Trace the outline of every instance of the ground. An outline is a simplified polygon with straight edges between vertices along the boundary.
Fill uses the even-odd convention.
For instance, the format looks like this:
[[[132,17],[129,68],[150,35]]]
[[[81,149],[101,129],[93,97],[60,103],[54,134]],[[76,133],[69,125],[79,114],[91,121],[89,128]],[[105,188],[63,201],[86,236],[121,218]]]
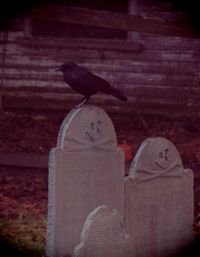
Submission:
[[[0,166],[0,257],[6,256],[44,256],[46,232],[46,225],[48,193],[48,169],[40,169]],[[164,136],[171,140],[177,147],[182,157],[185,168],[192,168],[195,175],[195,185],[194,189],[195,201],[195,219],[200,213],[200,181],[198,177],[200,178],[200,134],[197,128],[174,122],[165,121],[159,122],[156,120],[149,122],[139,117],[133,121],[113,121],[115,126],[119,145],[126,150],[126,155],[127,163],[130,164],[130,159],[134,156],[140,145],[147,137],[156,136]],[[23,152],[27,153],[48,154],[50,149],[56,145],[57,136],[63,117],[58,118],[41,115],[34,116],[32,115],[18,115],[15,113],[0,113],[0,153],[18,153]],[[200,229],[196,224],[194,232],[198,233]]]

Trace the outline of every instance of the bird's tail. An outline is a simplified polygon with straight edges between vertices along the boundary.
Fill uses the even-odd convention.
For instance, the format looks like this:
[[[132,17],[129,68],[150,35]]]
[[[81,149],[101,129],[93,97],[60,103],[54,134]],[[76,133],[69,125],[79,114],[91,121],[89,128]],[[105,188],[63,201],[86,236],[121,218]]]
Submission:
[[[127,101],[128,99],[121,91],[117,89],[112,87],[112,89],[110,93],[111,94],[122,101]]]

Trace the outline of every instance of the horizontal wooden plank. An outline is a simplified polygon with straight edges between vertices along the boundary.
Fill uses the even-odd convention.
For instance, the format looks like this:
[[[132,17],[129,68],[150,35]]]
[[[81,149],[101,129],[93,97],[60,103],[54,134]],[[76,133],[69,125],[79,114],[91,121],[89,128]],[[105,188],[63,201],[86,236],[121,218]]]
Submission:
[[[193,98],[187,97],[177,96],[175,99],[171,97],[167,97],[161,94],[152,94],[150,98],[148,94],[141,94],[144,92],[144,88],[140,93],[138,89],[138,91],[135,95],[133,94],[131,95],[127,94],[128,98],[128,102],[122,102],[112,96],[99,94],[92,97],[92,101],[93,101],[97,104],[103,105],[116,106],[120,107],[121,106],[127,107],[135,105],[141,106],[143,107],[148,106],[151,108],[158,108],[162,106],[172,109],[172,108],[179,109],[186,108],[196,110],[200,107],[200,103],[199,98]],[[9,105],[13,105],[11,106],[17,105],[26,107],[27,106],[32,106],[37,105],[33,108],[48,108],[52,103],[51,109],[60,107],[65,105],[65,103],[74,103],[80,101],[82,95],[71,93],[64,93],[60,94],[56,93],[18,92],[14,92],[3,92],[2,101],[4,106]]]
[[[120,88],[119,86],[120,84],[125,85],[138,85],[145,84],[158,85],[169,86],[167,85],[176,86],[198,86],[199,81],[198,76],[183,74],[182,73],[178,74],[170,74],[154,73],[146,72],[148,73],[130,72],[129,73],[117,72],[113,73],[109,72],[96,72],[96,74],[107,80],[112,84]],[[4,86],[13,84],[17,87],[23,86],[62,86],[66,87],[66,83],[63,80],[62,74],[44,74],[41,72],[36,73],[26,72],[21,72],[17,74],[16,73],[12,74],[3,74],[0,78],[4,78]]]
[[[22,48],[17,51],[10,49],[7,51],[9,56],[13,55],[17,55],[23,56],[19,58],[21,58],[25,55],[32,59],[36,59],[41,60],[41,55],[44,59],[48,59],[51,55],[51,60],[55,60],[59,63],[66,59],[77,62],[84,62],[89,60],[98,62],[105,61],[134,61],[132,60],[139,61],[169,61],[196,63],[199,59],[200,55],[199,51],[192,50],[188,51],[164,51],[160,50],[136,52],[111,51],[98,51],[88,50],[85,52],[78,49],[73,51],[69,49],[59,50],[51,50],[47,48],[39,49],[33,49],[29,48],[23,49]]]
[[[81,101],[82,97],[78,96],[76,97],[78,98],[69,98],[65,101],[58,100],[46,101],[44,99],[28,98],[20,97],[22,98],[4,98],[3,101],[3,109],[4,111],[8,111],[20,113],[33,114],[39,114],[56,115],[59,117],[65,115],[73,108],[78,105]],[[120,111],[125,107],[120,107],[113,98],[108,99],[106,102],[104,98],[93,97],[90,102],[90,104],[94,104],[103,108],[111,113],[117,114],[117,113],[122,117],[124,113]],[[114,100],[115,104],[111,104]]]
[[[180,85],[182,86],[164,86],[160,85],[156,86],[151,84],[143,85],[135,85],[133,84],[129,86],[127,85],[121,84],[120,89],[124,91],[127,96],[143,97],[147,97],[154,98],[152,97],[163,98],[171,98],[173,102],[176,98],[183,99],[183,98],[190,99],[200,99],[200,90],[199,86],[193,87],[190,85],[186,86]],[[67,95],[72,96],[69,94],[77,94],[74,90],[67,86],[63,87],[42,87],[36,86],[32,87],[22,86],[17,88],[13,86],[2,86],[2,95],[6,95],[15,97],[22,96],[35,96],[40,98],[61,99],[63,96],[67,98]]]
[[[114,40],[115,43],[113,45],[113,40],[93,39],[57,39],[53,38],[50,40],[47,38],[42,38],[37,37],[31,38],[22,37],[18,37],[15,42],[21,45],[22,46],[37,47],[41,48],[40,47],[57,48],[61,49],[62,48],[75,48],[88,49],[109,50],[115,50],[128,52],[131,51],[141,51],[144,47],[141,41],[130,42],[126,41],[118,40]]]
[[[189,12],[179,11],[173,11],[173,9],[165,10],[162,11],[158,10],[153,10],[149,9],[144,12],[142,12],[142,16],[149,19],[153,19],[158,21],[161,22],[176,23],[180,23],[182,22],[183,24],[187,22],[187,23],[191,23],[192,22],[192,18],[190,13]]]
[[[105,60],[98,63],[91,60],[87,60],[87,62],[79,62],[77,63],[87,68],[93,72],[102,73],[100,72],[119,73],[127,72],[136,73],[153,73],[172,74],[172,73],[189,75],[194,76],[198,73],[198,66],[192,62],[188,66],[188,61],[186,62],[182,61],[181,63],[177,61],[166,61],[158,60],[160,61],[152,60],[151,61],[145,60],[134,60],[130,61],[126,60],[107,61]],[[16,55],[10,55],[6,57],[6,62],[4,66],[4,73],[7,78],[13,75],[13,79],[17,74],[21,74],[28,69],[30,76],[35,74],[42,73],[46,76],[51,75],[49,74],[55,75],[55,69],[59,66],[61,62],[59,63],[52,60],[41,60],[35,59],[31,60],[28,58],[20,58]]]
[[[34,18],[41,19],[45,19],[60,22],[69,22],[77,24],[82,24],[91,26],[91,24],[94,26],[99,27],[132,31],[151,33],[170,35],[178,35],[190,37],[198,37],[199,33],[186,24],[182,25],[162,23],[152,19],[145,19],[140,16],[136,16],[119,13],[113,13],[105,11],[100,11],[81,8],[69,7],[53,5],[44,5],[32,10],[31,15]]]
[[[200,89],[198,88],[169,87],[165,88],[164,87],[142,86],[134,86],[128,89],[126,87],[125,93],[128,98],[128,105],[133,103],[137,103],[143,106],[148,104],[149,105],[156,103],[160,105],[176,107],[181,106],[184,108],[195,108],[200,106],[199,102],[200,100]],[[82,97],[81,95],[75,92],[71,88],[59,89],[59,91],[55,88],[50,91],[45,91],[45,88],[41,89],[37,87],[28,90],[24,88],[16,90],[11,88],[8,90],[7,88],[3,88],[2,94],[4,106],[7,105],[7,101],[17,102],[19,98],[23,103],[28,101],[27,105],[32,105],[39,102],[41,107],[42,104],[49,107],[47,108],[53,109],[56,102],[60,102],[61,104],[69,102],[78,103]],[[124,103],[120,102],[116,99],[111,96],[99,94],[91,98],[95,100],[95,103],[103,104],[107,104],[121,106],[128,106]],[[52,107],[48,106],[52,103]]]
[[[169,120],[179,120],[186,121],[186,120],[190,121],[195,117],[196,121],[200,119],[199,105],[197,108],[186,108],[182,106],[176,105],[178,106],[167,106],[159,104],[154,104],[154,105],[146,103],[144,104],[132,103],[128,105],[123,106],[115,105],[110,105],[108,102],[103,104],[98,103],[95,98],[90,103],[105,109],[111,117],[117,117],[117,119],[121,119],[128,120],[132,117],[136,118],[138,116],[138,112],[149,117],[151,119],[157,117],[161,117],[166,118]],[[80,101],[74,102],[56,102],[48,103],[44,101],[38,102],[32,102],[32,107],[30,101],[23,102],[23,98],[22,101],[17,102],[12,100],[10,102],[6,101],[6,106],[4,106],[4,111],[9,111],[28,114],[35,114],[56,115],[57,118],[67,114],[70,110],[76,106]]]
[[[129,96],[134,96],[138,98],[158,98],[163,99],[167,98],[170,99],[175,102],[181,99],[182,102],[186,101],[190,102],[194,99],[198,99],[198,102],[200,99],[200,91],[199,87],[190,87],[190,85],[187,86],[189,87],[181,87],[183,86],[178,87],[174,87],[170,86],[169,87],[157,86],[158,87],[151,85],[142,85],[136,86],[132,85],[134,86],[128,88],[126,87],[125,93]]]
[[[59,39],[53,38],[49,39],[44,37],[35,37],[31,38],[25,37],[17,37],[15,41],[16,44],[20,44],[22,46],[37,47],[41,48],[43,47],[64,49],[68,48],[72,49],[77,48],[86,49],[111,50],[134,51],[140,51],[144,49],[169,50],[175,51],[188,50],[195,50],[195,49],[199,50],[200,44],[199,39],[194,39],[179,37],[175,37],[163,36],[148,34],[141,34],[141,40],[137,41],[129,42],[131,41],[114,40],[114,45],[112,40],[78,39],[80,40],[70,38],[66,40],[67,39]]]
[[[158,120],[159,118],[166,119],[169,121],[179,121],[187,123],[190,122],[195,119],[197,121],[199,121],[200,119],[200,112],[188,109],[180,110],[182,109],[174,110],[170,110],[167,108],[163,108],[155,109],[147,107],[139,107],[138,109],[142,115],[148,117],[148,118],[154,120],[157,116]],[[125,116],[128,117],[128,116],[129,115]]]
[[[194,98],[187,97],[187,93],[185,90],[185,95],[177,95],[174,100],[171,95],[167,96],[167,93],[163,95],[164,92],[160,90],[160,94],[155,88],[153,92],[151,88],[147,94],[144,86],[143,90],[135,90],[135,95],[133,88],[131,95],[127,94],[129,100],[126,103],[119,101],[113,97],[99,94],[91,98],[90,104],[94,104],[103,108],[111,114],[120,117],[124,119],[129,118],[133,115],[137,115],[137,111],[141,111],[142,113],[155,116],[156,115],[161,115],[173,119],[192,119],[192,117],[199,118],[200,116],[200,103],[199,98]],[[40,114],[42,113],[50,115],[63,115],[80,102],[82,98],[79,94],[75,94],[71,92],[57,93],[35,92],[37,91],[24,92],[26,91],[16,92],[12,91],[3,92],[3,111],[11,111],[25,113],[35,113]],[[167,91],[171,94],[173,92]]]
[[[194,38],[178,37],[179,36],[173,37],[160,35],[156,35],[144,33],[141,33],[140,36],[141,39],[144,44],[145,48],[145,49],[152,50],[169,50],[169,49],[173,51],[176,50],[180,51],[191,50],[199,50],[200,48],[200,42],[199,38],[195,39]]]
[[[173,2],[159,1],[149,1],[141,0],[141,4],[142,3],[140,7],[141,8],[141,12],[145,12],[150,10],[155,11],[160,11],[160,12],[173,10],[174,6]],[[153,2],[153,6],[152,4]]]
[[[197,88],[198,90],[198,84],[194,82],[188,81],[181,81],[177,80],[177,82],[175,81],[162,81],[162,83],[158,81],[157,82],[153,81],[147,81],[141,80],[137,79],[139,80],[124,82],[115,82],[111,83],[113,86],[125,92],[133,92],[130,94],[134,94],[134,88],[136,87],[140,88],[141,87],[146,88],[150,87],[155,89],[155,91],[157,87],[170,88],[175,88],[173,89],[180,88],[189,88],[190,86],[193,88]],[[11,80],[7,81],[6,79],[5,83],[3,80],[3,87],[8,87],[13,89],[14,90],[21,87],[26,88],[40,88],[44,90],[46,90],[46,88],[50,88],[51,89],[56,88],[57,90],[64,89],[62,90],[70,88],[69,87],[66,83],[62,82],[54,82],[48,81],[50,82],[40,81],[33,82],[31,81],[23,81],[21,82],[20,80],[16,81]],[[193,97],[193,95],[192,94],[187,97]],[[154,91],[153,89],[152,92]]]
[[[117,40],[90,39],[85,39],[81,38],[77,39],[69,38],[51,38],[39,36],[31,37],[25,37],[23,33],[19,32],[10,32],[6,43],[8,48],[13,47],[12,44],[20,44],[22,48],[22,46],[26,46],[45,47],[52,48],[59,47],[60,49],[64,48],[68,48],[97,49],[113,49],[131,51],[143,48],[151,49],[151,48],[155,49],[172,50],[189,50],[197,48],[198,50],[200,43],[199,38],[190,38],[178,36],[174,37],[163,35],[147,33],[140,33],[140,40],[138,39],[133,41]],[[4,42],[0,39],[0,44]],[[115,42],[115,44],[112,43]]]
[[[171,82],[173,84],[177,82],[177,87],[180,83],[177,80],[185,84],[188,82],[192,83],[191,86],[196,84],[198,84],[198,74],[194,72],[184,74],[178,71],[176,74],[170,74],[170,69],[165,71],[160,69],[160,72],[149,68],[144,70],[139,68],[132,71],[125,72],[121,71],[110,71],[94,70],[90,69],[93,73],[107,80],[111,83],[132,84],[137,82],[142,83],[147,83],[152,84],[155,80],[155,83],[167,84]],[[9,72],[4,72],[4,74],[0,74],[0,79],[4,79],[6,84],[8,84],[12,81],[16,84],[20,83],[25,85],[26,83],[31,84],[44,83],[48,84],[59,83],[64,83],[63,77],[61,73],[57,74],[54,74],[54,70],[51,72],[46,73],[41,71],[28,71],[30,72],[22,71],[17,70]]]
[[[3,105],[5,108],[10,107],[31,108],[40,110],[41,109],[49,109],[49,111],[56,109],[63,109],[67,108],[68,105],[73,106],[77,105],[82,100],[83,96],[77,93],[70,91],[67,93],[57,94],[59,93],[51,93],[23,92],[16,92],[10,91],[12,92],[7,92],[3,91],[2,98]],[[107,104],[116,108],[120,108],[118,107],[127,105],[125,103],[110,95],[105,95],[100,94],[96,95],[91,98],[90,103],[94,103],[102,105],[106,105]]]
[[[200,51],[196,49],[191,48],[190,50],[182,50],[178,47],[175,49],[167,50],[155,49],[157,48],[151,50],[145,49],[141,51],[130,50],[107,50],[91,48],[83,48],[79,47],[75,48],[67,47],[60,47],[55,44],[54,48],[48,46],[48,43],[44,40],[45,44],[43,46],[39,46],[36,38],[31,40],[26,38],[26,46],[21,46],[20,43],[17,47],[13,45],[8,45],[6,55],[9,58],[16,56],[21,59],[25,58],[31,60],[37,60],[41,62],[47,61],[50,63],[53,61],[62,62],[64,59],[73,60],[76,62],[83,62],[91,60],[98,62],[109,61],[145,61],[168,61],[185,62],[194,63],[198,61],[200,57]]]
[[[43,154],[25,153],[0,153],[0,165],[3,166],[13,166],[17,167],[36,168],[43,168],[47,169],[48,167],[48,155]]]

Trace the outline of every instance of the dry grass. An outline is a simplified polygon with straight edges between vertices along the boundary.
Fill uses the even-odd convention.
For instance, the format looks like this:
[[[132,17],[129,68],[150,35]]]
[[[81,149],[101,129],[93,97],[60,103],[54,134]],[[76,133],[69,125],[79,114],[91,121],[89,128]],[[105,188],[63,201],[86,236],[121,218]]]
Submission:
[[[0,219],[0,233],[1,251],[0,256],[10,256],[12,252],[15,256],[24,256],[41,257],[45,255],[45,243],[46,223],[43,219],[39,220],[27,215],[26,219],[16,219],[12,220],[8,219]]]

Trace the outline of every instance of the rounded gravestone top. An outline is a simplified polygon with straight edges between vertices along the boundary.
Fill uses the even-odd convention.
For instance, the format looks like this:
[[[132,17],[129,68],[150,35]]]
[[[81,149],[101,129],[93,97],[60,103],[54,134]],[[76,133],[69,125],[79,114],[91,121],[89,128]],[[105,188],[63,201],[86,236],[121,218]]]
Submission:
[[[138,182],[150,180],[159,177],[181,177],[184,171],[182,161],[178,151],[173,143],[167,139],[162,137],[156,137],[154,138],[150,138],[144,141],[140,147],[132,163],[130,171],[130,176],[136,178]]]
[[[75,248],[74,253],[74,257],[103,257],[103,256],[107,257],[111,256],[120,257],[130,257],[130,236],[126,233],[122,219],[117,210],[110,207],[110,206],[103,205],[98,207],[90,213],[85,222],[83,228],[81,235],[81,241],[79,245]]]
[[[110,206],[103,205],[98,207],[95,210],[89,214],[84,225],[83,230],[81,234],[81,241],[85,241],[85,246],[92,247],[90,248],[97,246],[97,245],[102,247],[103,246],[111,244],[118,243],[124,240],[126,235],[123,226],[122,218],[121,217],[116,209],[110,207]]]
[[[58,137],[57,146],[62,148],[68,151],[78,151],[90,149],[108,150],[109,151],[113,150],[117,147],[117,143],[115,130],[112,121],[104,110],[98,107],[90,105],[85,106],[77,109],[73,109],[66,117],[63,122],[60,129]]]

